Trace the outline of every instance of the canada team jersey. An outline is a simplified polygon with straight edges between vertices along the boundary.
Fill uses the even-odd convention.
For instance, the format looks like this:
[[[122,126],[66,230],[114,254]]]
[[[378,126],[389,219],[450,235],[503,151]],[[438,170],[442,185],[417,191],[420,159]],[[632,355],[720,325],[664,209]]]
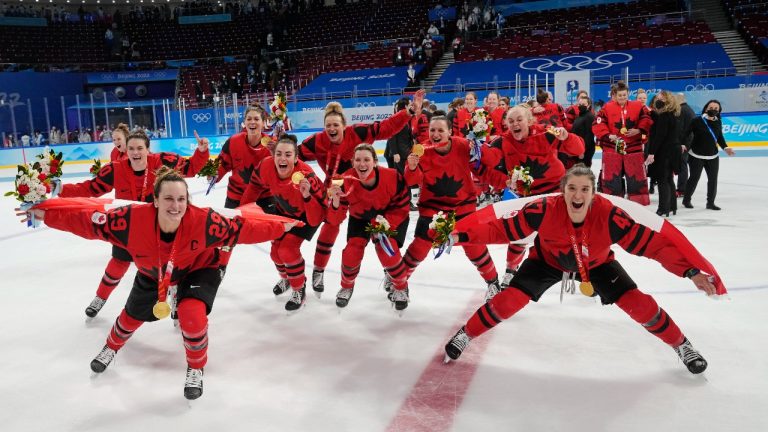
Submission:
[[[193,155],[188,159],[173,153],[152,153],[147,156],[147,168],[141,172],[137,172],[132,169],[130,161],[126,158],[104,165],[93,179],[74,184],[64,184],[59,197],[99,197],[115,189],[115,198],[135,201],[152,202],[153,198],[153,186],[156,177],[155,173],[162,165],[175,169],[187,177],[192,177],[204,166],[209,157],[209,151],[201,152],[196,149]]]
[[[373,221],[378,214],[384,216],[393,228],[399,226],[408,216],[410,208],[410,190],[406,185],[403,177],[397,170],[389,168],[375,167],[370,175],[375,176],[375,183],[369,187],[365,186],[357,180],[357,174],[353,168],[344,173],[344,183],[341,189],[349,195],[342,198],[338,209],[329,208],[329,218],[341,223],[347,210],[350,217],[365,221]]]
[[[545,109],[537,114],[534,110],[533,114],[537,123],[547,126],[563,127],[566,123],[565,111],[561,105],[553,103],[546,103],[539,106]]]
[[[121,152],[116,148],[118,147],[113,147],[113,148],[110,153],[110,162],[114,162],[118,160],[124,159],[128,158],[125,152]]]
[[[305,139],[299,147],[298,155],[301,160],[306,161],[315,160],[326,176],[326,184],[335,175],[346,171],[351,168],[351,161],[354,156],[354,150],[357,145],[363,143],[372,143],[377,140],[387,139],[401,131],[412,117],[407,110],[402,110],[396,114],[380,122],[375,122],[371,124],[358,124],[347,126],[344,130],[343,139],[340,144],[332,144],[328,136],[324,131],[316,133]]]
[[[50,227],[70,232],[86,239],[100,239],[127,250],[135,261],[138,271],[154,280],[159,280],[158,268],[164,268],[171,251],[160,242],[157,221],[157,209],[151,204],[131,204],[102,213],[91,210],[74,211],[53,209],[46,211],[45,222]],[[228,218],[210,209],[188,205],[180,226],[175,234],[174,246],[175,252],[171,284],[184,278],[187,273],[198,269],[218,267],[219,252],[216,248],[223,246],[233,246],[238,243],[258,243],[278,238],[284,234],[284,223],[272,221],[252,221],[240,217]]]
[[[240,132],[230,137],[224,144],[218,158],[220,162],[217,181],[224,177],[227,172],[231,172],[227,188],[227,198],[239,202],[245,189],[249,182],[252,171],[265,158],[271,156],[270,150],[259,142],[256,147],[249,146],[247,139],[247,132]],[[261,137],[269,137],[268,135],[262,134]]]
[[[645,105],[638,101],[627,101],[623,108],[616,101],[609,101],[597,114],[592,127],[593,132],[604,152],[616,153],[616,149],[614,143],[610,142],[608,136],[612,134],[624,139],[626,146],[626,153],[637,153],[643,151],[642,139],[642,135],[648,135],[653,122],[648,109]],[[626,136],[621,132],[622,128],[631,129],[639,129],[641,133],[630,137]]]
[[[279,178],[273,157],[269,156],[254,171],[250,178],[250,182],[242,198],[241,204],[253,202],[269,193],[275,201],[277,209],[277,214],[304,221],[311,226],[317,226],[321,223],[325,213],[324,195],[325,189],[322,182],[315,174],[311,167],[302,161],[298,161],[294,168],[293,173],[301,172],[310,184],[310,199],[304,199],[297,185],[293,184],[290,176],[286,179]]]
[[[631,254],[651,258],[657,261],[671,273],[682,276],[687,270],[695,266],[664,235],[660,235],[650,228],[636,222],[626,212],[599,195],[595,195],[584,223],[579,226],[572,224],[568,214],[564,197],[559,194],[540,198],[529,203],[519,211],[515,211],[487,224],[477,224],[467,227],[465,243],[475,244],[504,243],[523,239],[537,231],[530,258],[542,260],[551,266],[565,272],[579,272],[568,230],[563,228],[569,224],[573,225],[575,237],[582,246],[582,251],[590,269],[614,260],[614,255],[610,245],[617,244]]]
[[[553,135],[546,132],[544,125],[531,125],[528,138],[518,142],[510,131],[495,140],[490,145],[491,151],[496,152],[499,156],[500,161],[496,168],[487,172],[486,179],[495,188],[502,191],[506,186],[506,182],[509,178],[509,172],[517,166],[529,168],[529,173],[534,179],[531,189],[531,195],[548,193],[558,190],[560,181],[565,173],[565,168],[557,156],[558,150],[567,154],[576,156],[584,153],[584,141],[578,136],[570,133],[564,142],[559,140]]]
[[[468,140],[458,137],[449,137],[451,147],[447,154],[441,154],[434,148],[426,147],[415,171],[405,167],[405,181],[410,186],[420,185],[421,189],[418,204],[420,216],[431,216],[440,211],[456,211],[456,215],[463,215],[475,210],[477,194],[475,189],[471,171]],[[432,145],[425,142],[425,146]]]

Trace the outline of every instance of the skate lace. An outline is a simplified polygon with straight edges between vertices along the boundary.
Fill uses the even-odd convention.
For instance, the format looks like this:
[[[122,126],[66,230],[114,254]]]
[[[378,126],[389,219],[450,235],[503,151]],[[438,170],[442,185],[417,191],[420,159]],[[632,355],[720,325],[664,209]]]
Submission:
[[[185,383],[185,387],[194,387],[198,388],[202,387],[203,372],[202,369],[198,369],[188,368]]]
[[[451,340],[451,345],[452,345],[462,351],[469,345],[470,339],[463,329]]]
[[[313,286],[316,286],[323,285],[323,273],[321,272],[313,272],[312,279]]]
[[[293,303],[300,304],[301,304],[302,300],[302,297],[301,290],[293,290],[291,297],[289,301]]]
[[[352,289],[343,288],[345,289],[341,289],[337,295],[337,298],[348,300],[351,298],[352,293]]]
[[[686,365],[692,362],[697,361],[702,359],[701,355],[691,346],[689,342],[685,342],[676,349],[680,358]]]
[[[109,365],[115,356],[116,352],[107,346],[106,345],[96,357],[95,360],[105,365]]]
[[[106,301],[106,300],[103,299],[97,296],[92,300],[92,301],[89,306],[89,307],[98,311],[103,307]]]
[[[392,296],[392,301],[395,302],[399,302],[408,301],[408,297],[407,294],[404,289],[402,290],[394,290]]]

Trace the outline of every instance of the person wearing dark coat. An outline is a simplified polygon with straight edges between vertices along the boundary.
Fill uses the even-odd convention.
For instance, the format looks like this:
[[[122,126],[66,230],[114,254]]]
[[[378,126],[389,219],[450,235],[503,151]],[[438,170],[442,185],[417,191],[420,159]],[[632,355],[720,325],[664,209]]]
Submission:
[[[686,150],[681,155],[681,165],[678,173],[676,191],[678,197],[683,196],[688,178],[688,153],[687,149],[690,148],[693,136],[689,129],[691,122],[698,116],[695,112],[686,102],[684,94],[679,93],[675,96],[680,104],[681,112],[679,119],[681,135],[679,139],[680,145],[684,146]]]
[[[579,136],[584,140],[585,150],[582,161],[587,167],[591,167],[593,158],[595,151],[595,139],[592,130],[592,123],[594,122],[595,116],[592,106],[591,98],[584,94],[578,98],[578,109],[577,116],[574,120],[572,125],[571,132]]]
[[[646,160],[648,167],[648,176],[657,183],[659,195],[657,214],[669,216],[670,211],[676,215],[677,207],[673,173],[678,171],[681,161],[680,156],[682,152],[679,142],[680,132],[680,107],[674,95],[665,90],[661,90],[655,97],[652,114],[653,122],[649,136],[649,154]]]
[[[397,169],[398,172],[403,173],[406,161],[413,144],[413,138],[410,123],[407,123],[399,132],[387,140],[384,154],[388,167]],[[396,102],[395,109],[395,114],[400,111],[407,108],[410,101],[408,98],[402,98]]]

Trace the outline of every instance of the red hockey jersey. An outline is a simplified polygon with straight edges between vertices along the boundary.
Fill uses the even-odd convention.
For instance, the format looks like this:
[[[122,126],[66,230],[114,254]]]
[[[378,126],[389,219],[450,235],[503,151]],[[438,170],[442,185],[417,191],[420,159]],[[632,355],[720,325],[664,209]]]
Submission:
[[[269,156],[263,160],[250,176],[250,181],[242,196],[241,205],[255,201],[265,196],[272,196],[275,201],[277,209],[277,214],[301,220],[312,226],[319,226],[325,214],[325,189],[322,182],[315,174],[311,167],[302,161],[298,161],[292,173],[301,172],[309,182],[311,186],[309,199],[304,199],[297,185],[293,184],[290,177],[284,180],[279,178],[273,157]]]
[[[248,184],[253,169],[258,166],[261,161],[267,157],[271,156],[270,150],[259,143],[253,148],[247,141],[247,132],[240,132],[227,139],[223,146],[218,158],[220,162],[217,181],[221,180],[227,172],[232,172],[228,182],[227,191],[227,197],[232,200],[240,202],[243,193]],[[271,139],[268,135],[262,133],[261,137],[267,137]]]
[[[408,218],[410,207],[410,192],[402,175],[395,169],[380,167],[376,166],[370,175],[374,175],[376,179],[375,183],[369,187],[365,186],[357,180],[345,178],[342,188],[348,195],[342,198],[338,209],[334,209],[330,205],[328,213],[329,220],[333,221],[338,224],[342,222],[348,210],[350,217],[366,221],[373,221],[378,214],[385,217],[393,229],[399,225]],[[344,176],[357,178],[357,174],[353,168],[344,173]]]
[[[64,184],[59,196],[64,197],[99,197],[115,189],[115,198],[135,201],[152,202],[153,198],[153,187],[156,176],[156,171],[163,165],[177,170],[187,177],[192,177],[204,166],[210,156],[208,151],[202,152],[195,150],[194,154],[188,159],[173,153],[152,153],[147,156],[147,168],[138,174],[132,169],[130,161],[126,158],[104,165],[93,179],[74,184]]]
[[[648,109],[645,105],[638,101],[627,101],[623,108],[616,101],[609,101],[596,116],[592,129],[598,143],[602,148],[604,152],[616,152],[615,144],[610,141],[608,137],[612,134],[620,137],[624,139],[626,146],[626,153],[643,152],[642,135],[648,135],[651,126],[653,122]],[[631,129],[635,128],[640,130],[642,133],[629,137],[620,132],[622,128]]]

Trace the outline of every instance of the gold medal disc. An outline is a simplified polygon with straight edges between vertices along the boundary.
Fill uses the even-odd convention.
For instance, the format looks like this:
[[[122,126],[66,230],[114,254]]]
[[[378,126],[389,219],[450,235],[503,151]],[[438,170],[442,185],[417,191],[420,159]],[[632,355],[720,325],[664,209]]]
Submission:
[[[271,141],[271,138],[269,137],[265,136],[261,138],[261,145],[266,147],[267,146],[268,146]]]
[[[303,173],[301,172],[294,172],[291,177],[291,180],[294,185],[298,185],[305,177]]]
[[[589,297],[593,297],[594,295],[594,290],[593,285],[589,282],[582,282],[579,284],[579,288],[582,294]]]
[[[171,311],[170,305],[166,302],[157,302],[153,307],[152,311],[154,316],[159,319],[163,319],[169,316]]]
[[[628,131],[629,130],[625,127],[623,127],[620,129],[620,133],[623,135],[625,135]]]
[[[331,180],[332,184],[332,185],[341,187],[343,185],[344,181],[342,178],[335,178]]]
[[[425,152],[424,146],[421,144],[414,144],[412,147],[411,152],[416,155],[420,157],[424,156],[424,150]]]

